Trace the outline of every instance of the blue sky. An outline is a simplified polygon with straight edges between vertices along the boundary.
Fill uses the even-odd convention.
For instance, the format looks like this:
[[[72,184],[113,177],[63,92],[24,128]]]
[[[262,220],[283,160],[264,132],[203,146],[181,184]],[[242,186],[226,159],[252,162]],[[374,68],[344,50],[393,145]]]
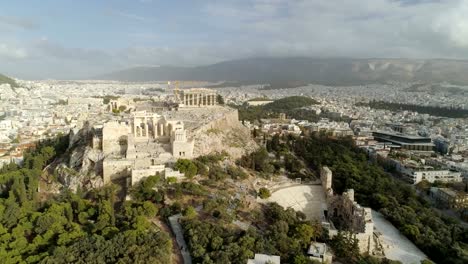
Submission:
[[[367,57],[449,58],[468,59],[468,0],[236,0],[28,0],[3,0],[0,4],[0,72],[20,78],[79,78],[140,65],[170,65],[187,66],[208,64],[226,60],[258,56]]]

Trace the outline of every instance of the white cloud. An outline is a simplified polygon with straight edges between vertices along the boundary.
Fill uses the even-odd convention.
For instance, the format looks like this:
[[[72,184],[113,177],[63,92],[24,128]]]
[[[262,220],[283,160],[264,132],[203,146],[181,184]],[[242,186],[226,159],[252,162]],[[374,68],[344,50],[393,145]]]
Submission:
[[[11,27],[15,27],[29,30],[36,29],[40,26],[39,25],[33,21],[28,19],[10,16],[0,16],[0,24],[6,25]]]
[[[258,56],[365,57],[393,57],[426,58],[442,57],[468,59],[468,0],[328,0],[202,0],[196,1],[198,9],[184,10],[183,19],[177,20],[179,16],[174,15],[174,21],[168,22],[168,27],[149,27],[149,25],[160,25],[157,18],[136,15],[135,10],[116,11],[110,10],[110,14],[136,21],[146,21],[130,31],[123,32],[128,38],[127,47],[110,49],[75,48],[60,44],[46,38],[36,41],[30,41],[21,46],[0,44],[0,57],[21,59],[34,62],[29,66],[25,64],[17,67],[22,70],[29,67],[30,72],[46,72],[48,76],[67,76],[71,73],[81,76],[89,76],[135,65],[197,65],[214,63],[225,60]],[[196,19],[196,25],[189,24],[191,18]],[[45,63],[48,67],[37,66],[38,62]],[[158,45],[144,43],[163,43]]]
[[[112,10],[109,12],[113,15],[121,17],[128,19],[142,22],[147,20],[147,18],[145,17],[130,13],[121,11],[119,10]]]
[[[434,25],[435,31],[440,33],[446,36],[455,44],[460,47],[464,48],[468,48],[468,1],[460,1],[459,5],[454,7],[446,13],[440,15],[437,19]]]
[[[335,0],[331,1],[311,0],[268,1],[264,0],[243,0],[245,1],[210,2],[204,10],[207,14],[221,21],[219,25],[226,25],[221,22],[227,20],[228,24],[223,28],[248,36],[249,41],[245,44],[257,49],[263,45],[264,53],[316,56],[395,57],[407,56],[412,57],[468,57],[467,43],[468,21],[467,0],[430,1],[416,0]]]
[[[66,47],[58,43],[52,42],[46,37],[41,37],[38,41],[34,42],[34,45],[30,48],[35,50],[38,55],[44,57],[49,58],[53,58],[63,60],[72,60],[84,62],[88,61],[93,63],[107,61],[112,59],[111,55],[104,51],[97,49],[90,49],[70,47]]]
[[[25,49],[21,48],[13,47],[9,45],[0,43],[0,58],[13,59],[24,59],[28,57],[28,54]]]

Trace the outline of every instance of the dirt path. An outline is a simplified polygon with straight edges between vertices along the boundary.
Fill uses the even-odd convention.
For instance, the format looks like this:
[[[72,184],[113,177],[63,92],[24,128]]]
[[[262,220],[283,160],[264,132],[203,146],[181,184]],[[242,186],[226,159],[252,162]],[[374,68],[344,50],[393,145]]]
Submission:
[[[165,232],[169,234],[172,240],[173,249],[172,250],[171,263],[176,264],[183,264],[183,258],[182,256],[175,237],[172,232],[168,225],[165,223],[156,218],[152,218],[151,221],[153,223],[160,228]]]

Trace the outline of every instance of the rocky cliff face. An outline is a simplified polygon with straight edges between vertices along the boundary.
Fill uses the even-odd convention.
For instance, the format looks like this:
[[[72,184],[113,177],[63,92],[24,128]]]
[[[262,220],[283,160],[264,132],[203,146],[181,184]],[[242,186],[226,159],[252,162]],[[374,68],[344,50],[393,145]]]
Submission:
[[[240,158],[244,154],[253,152],[255,150],[259,147],[252,139],[250,134],[250,130],[242,125],[238,120],[238,112],[233,110],[225,114],[223,118],[214,120],[197,129],[194,133],[193,138],[195,142],[194,155],[195,157],[212,153],[226,151],[233,160]]]
[[[70,188],[71,190],[75,191],[79,188],[84,189],[88,189],[100,187],[104,184],[101,176],[103,155],[102,151],[91,148],[90,140],[93,136],[93,132],[92,128],[89,124],[85,124],[82,129],[75,129],[70,132],[69,148],[66,154],[62,157],[60,162],[56,164],[52,169],[57,181],[58,181],[59,185],[50,186],[54,189],[62,187]]]

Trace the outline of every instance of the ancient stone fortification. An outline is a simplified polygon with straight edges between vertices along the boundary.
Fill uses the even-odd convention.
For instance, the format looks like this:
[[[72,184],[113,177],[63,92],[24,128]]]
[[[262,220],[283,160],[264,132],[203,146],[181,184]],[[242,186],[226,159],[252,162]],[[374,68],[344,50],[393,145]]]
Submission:
[[[129,184],[133,184],[144,178],[157,173],[162,175],[180,178],[184,175],[165,166],[174,162],[179,158],[192,158],[216,152],[227,152],[234,160],[254,150],[259,147],[251,138],[249,129],[243,126],[238,120],[238,113],[236,109],[215,105],[207,107],[198,104],[197,107],[188,107],[172,110],[155,112],[135,111],[112,117],[109,121],[98,122],[91,125],[87,122],[83,129],[74,131],[69,139],[72,144],[70,162],[65,167],[72,168],[75,172],[64,178],[74,189],[78,186],[84,186],[83,182],[93,182],[89,186],[100,186],[113,180],[126,179]],[[77,180],[70,180],[74,176]],[[62,170],[65,174],[68,170]]]
[[[333,237],[339,231],[334,227],[336,226],[341,230],[352,233],[358,239],[360,252],[373,254],[378,250],[377,245],[380,244],[377,240],[377,235],[374,235],[374,223],[372,219],[371,209],[366,207],[361,207],[354,199],[354,189],[349,189],[341,195],[337,195],[333,193],[332,184],[332,171],[327,167],[323,167],[321,171],[321,177],[322,185],[326,194],[327,209],[325,214],[330,224],[329,234]]]
[[[102,133],[102,151],[105,157],[103,163],[103,179],[104,183],[123,178],[131,178],[130,182],[134,183],[138,181],[142,178],[164,172],[166,163],[174,161],[179,158],[193,158],[194,141],[187,137],[187,131],[184,126],[184,122],[176,119],[170,119],[165,116],[159,114],[142,111],[140,112],[133,112],[131,116],[120,122],[108,122],[103,124]]]
[[[101,140],[102,150],[105,156],[106,155],[117,153],[120,155],[124,154],[126,152],[128,135],[130,132],[129,127],[124,123],[112,121],[105,124],[105,125],[102,129],[102,136]]]

